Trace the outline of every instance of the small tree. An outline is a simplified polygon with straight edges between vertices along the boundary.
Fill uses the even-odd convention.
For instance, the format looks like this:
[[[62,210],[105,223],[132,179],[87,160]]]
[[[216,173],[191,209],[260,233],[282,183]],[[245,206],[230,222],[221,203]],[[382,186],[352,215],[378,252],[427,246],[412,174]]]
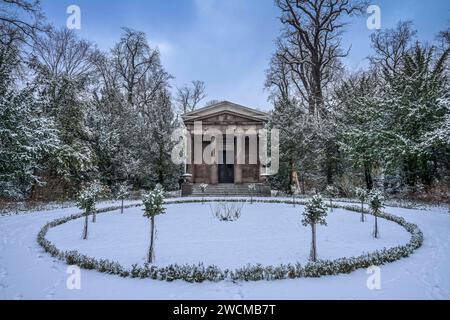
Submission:
[[[251,204],[253,204],[253,195],[256,191],[256,184],[250,184],[248,187],[249,192],[250,194],[251,200]]]
[[[204,195],[208,186],[208,184],[201,184],[200,187],[202,194],[202,204],[204,204]]]
[[[145,208],[144,211],[144,217],[149,218],[151,223],[150,240],[150,244],[148,254],[148,263],[153,263],[155,258],[154,248],[155,230],[155,216],[165,213],[165,208],[163,207],[164,201],[164,191],[161,186],[157,186],[154,190],[143,194],[142,199]]]
[[[95,222],[94,216],[95,218],[96,207],[95,207],[98,195],[99,195],[100,191],[98,183],[93,183],[84,188],[79,194],[77,202],[77,207],[85,211],[85,221],[83,231],[83,240],[88,240],[88,226],[89,214],[94,213],[93,222]]]
[[[89,185],[89,188],[94,195],[95,199],[94,200],[96,203],[98,199],[103,192],[106,192],[106,190],[97,180]],[[94,206],[94,210],[92,212],[92,222],[95,223],[96,223],[96,209]]]
[[[355,191],[355,193],[357,197],[361,203],[361,222],[365,222],[364,205],[367,200],[369,195],[367,190],[362,188],[356,188]]]
[[[374,238],[379,238],[380,234],[379,235],[378,222],[378,216],[381,212],[381,209],[384,207],[383,202],[384,199],[381,192],[378,190],[372,190],[369,197],[369,203],[371,211],[375,218],[375,223],[374,230],[373,234]]]
[[[332,212],[333,210],[333,199],[335,196],[336,198],[339,193],[339,190],[334,186],[332,185],[330,185],[326,187],[326,191],[329,196],[330,200],[330,206]]]
[[[124,200],[129,196],[130,192],[130,188],[127,184],[123,183],[125,184],[120,184],[117,191],[117,199],[120,200],[121,200],[121,214],[123,214],[124,210]]]
[[[312,230],[312,240],[310,258],[311,261],[316,262],[317,260],[316,234],[316,224],[323,225],[327,225],[326,223],[327,209],[323,200],[320,195],[315,195],[308,202],[304,211],[303,216],[302,225],[306,226],[310,225]]]

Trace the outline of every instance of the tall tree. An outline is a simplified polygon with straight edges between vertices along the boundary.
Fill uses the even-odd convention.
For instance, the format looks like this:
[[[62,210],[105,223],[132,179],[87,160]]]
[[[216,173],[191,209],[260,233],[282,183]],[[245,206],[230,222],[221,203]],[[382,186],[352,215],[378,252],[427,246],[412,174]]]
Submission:
[[[30,65],[35,74],[34,83],[39,90],[38,99],[46,115],[52,118],[56,125],[59,137],[63,145],[48,160],[53,170],[42,174],[59,179],[63,178],[67,186],[66,191],[69,195],[73,194],[82,182],[94,178],[95,170],[94,155],[89,143],[90,134],[85,122],[86,111],[90,97],[89,89],[93,79],[93,66],[90,61],[92,50],[91,44],[83,40],[79,40],[74,32],[66,29],[53,30],[47,34],[40,36],[34,45]]]
[[[95,128],[94,143],[100,170],[106,183],[113,185],[119,182],[126,181],[133,184],[137,187],[152,187],[157,183],[161,183],[167,188],[171,187],[176,169],[171,166],[169,149],[171,149],[170,138],[175,122],[171,99],[168,88],[171,77],[162,66],[158,50],[151,48],[147,41],[144,33],[129,29],[124,29],[124,33],[109,55],[101,52],[96,52],[93,60],[100,80],[94,96],[94,111],[90,115],[91,126]]]
[[[354,166],[362,175],[367,189],[371,190],[374,185],[374,170],[378,168],[382,160],[380,149],[382,140],[380,134],[380,122],[376,121],[383,115],[379,107],[381,93],[376,74],[369,72],[353,75],[343,81],[340,88],[336,90],[336,99],[340,101],[337,107],[337,119],[339,124],[338,137],[340,146],[342,150]]]
[[[341,46],[342,34],[350,16],[361,13],[364,8],[364,1],[354,0],[275,0],[276,4],[281,11],[280,19],[284,27],[284,31],[277,41],[276,57],[272,62],[272,66],[279,66],[282,61],[289,77],[275,76],[271,75],[272,79],[278,79],[281,86],[285,86],[287,79],[291,84],[292,95],[297,100],[296,104],[307,110],[295,113],[302,118],[296,118],[298,126],[306,124],[306,128],[302,128],[305,135],[299,143],[309,146],[303,149],[309,153],[304,159],[315,159],[315,163],[303,164],[303,176],[307,176],[305,170],[307,166],[311,167],[309,174],[314,186],[320,188],[335,183],[335,178],[339,170],[339,149],[336,143],[336,125],[334,121],[332,94],[333,84],[340,79],[344,70],[340,59],[349,53]]]
[[[45,31],[49,28],[44,25],[44,19],[39,0],[0,0],[0,42],[3,46],[7,46],[11,47],[17,41],[23,44],[27,44],[31,45],[36,36],[41,32]]]
[[[36,171],[40,166],[40,160],[54,150],[59,144],[52,122],[39,111],[39,106],[34,99],[35,93],[33,85],[23,89],[18,89],[14,80],[14,70],[19,67],[20,63],[18,54],[19,48],[8,45],[0,44],[0,166],[0,196],[15,200],[27,198],[33,186],[42,183],[41,179],[36,175]]]
[[[401,21],[397,24],[396,28],[380,30],[371,35],[371,39],[372,47],[375,53],[369,57],[373,68],[382,73],[389,75],[395,74],[400,68],[404,59],[404,57],[410,49],[416,33],[412,26],[412,22],[408,21]]]
[[[390,141],[387,147],[389,163],[398,165],[401,169],[405,184],[414,190],[419,182],[428,187],[432,185],[435,179],[442,175],[441,168],[446,166],[450,157],[450,131],[446,130],[448,128],[450,89],[448,73],[448,59],[450,48],[441,53],[437,53],[436,48],[416,44],[412,51],[404,57],[403,66],[395,76],[387,78],[386,91],[382,107],[385,111],[384,125],[387,129],[384,133],[384,141]]]
[[[199,103],[207,97],[205,85],[204,81],[193,81],[191,86],[186,86],[177,89],[176,100],[179,106],[180,112],[183,114],[194,111],[197,107]]]
[[[321,115],[325,112],[324,90],[330,82],[336,69],[339,68],[339,58],[345,57],[347,53],[341,49],[341,34],[346,23],[345,18],[363,11],[364,5],[363,1],[351,0],[275,0],[282,13],[281,20],[285,27],[284,41],[280,42],[279,54],[284,58],[292,70],[298,77],[297,86],[303,99],[308,102],[310,114]]]
[[[126,92],[127,100],[130,105],[134,105],[138,104],[137,97],[139,95],[138,88],[139,84],[147,77],[149,72],[152,72],[154,76],[153,81],[153,87],[154,91],[151,90],[146,92],[148,98],[155,94],[155,90],[163,83],[168,80],[166,72],[155,72],[160,66],[160,55],[159,51],[151,48],[148,43],[144,33],[127,28],[125,28],[120,41],[112,50],[113,61],[116,69],[120,76],[120,84]]]

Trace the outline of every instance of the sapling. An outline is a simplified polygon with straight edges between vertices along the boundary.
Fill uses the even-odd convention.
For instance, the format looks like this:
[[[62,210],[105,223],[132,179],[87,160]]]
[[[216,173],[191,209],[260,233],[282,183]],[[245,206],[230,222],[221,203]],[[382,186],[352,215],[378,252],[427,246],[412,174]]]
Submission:
[[[149,192],[142,195],[142,199],[144,206],[144,217],[150,218],[150,244],[148,254],[148,263],[153,263],[155,258],[154,246],[155,234],[155,216],[160,215],[165,213],[165,208],[163,207],[164,201],[164,191],[161,186],[157,186],[154,190]]]
[[[97,181],[96,181],[89,185],[89,187],[94,195],[94,199],[95,203],[97,201],[99,196],[105,191],[105,188]],[[96,223],[96,219],[97,215],[96,214],[96,209],[94,205],[94,208],[92,212],[92,222],[95,223]]]
[[[205,201],[204,199],[204,195],[208,186],[208,184],[201,184],[200,187],[202,194],[202,203],[203,205]]]
[[[96,207],[95,207],[98,195],[100,193],[99,184],[97,183],[93,183],[83,188],[78,196],[77,203],[77,207],[84,210],[85,220],[83,230],[83,240],[88,240],[88,232],[89,214],[92,213],[95,215]],[[92,222],[95,222],[94,217]]]
[[[367,190],[362,188],[356,188],[355,191],[355,193],[357,197],[361,203],[361,222],[365,222],[364,205],[369,195]]]
[[[124,200],[129,196],[130,192],[130,188],[127,184],[123,183],[125,184],[120,184],[117,191],[117,199],[120,200],[121,200],[121,214],[123,214],[124,210]]]
[[[338,189],[335,187],[331,185],[330,185],[326,187],[326,191],[330,198],[329,197],[330,204],[330,208],[332,212],[333,210],[333,197],[337,196],[338,194]]]
[[[314,195],[307,203],[305,209],[303,213],[303,217],[302,224],[305,226],[311,226],[312,234],[312,238],[310,258],[311,262],[317,262],[316,232],[316,228],[317,224],[322,225],[327,225],[326,220],[327,213],[327,209],[321,195]]]
[[[253,203],[253,195],[256,191],[256,184],[250,184],[248,187],[250,193],[251,203],[252,205]]]
[[[379,238],[380,234],[379,235],[378,222],[378,216],[381,212],[381,209],[384,207],[383,202],[384,199],[381,192],[378,190],[373,190],[370,192],[369,199],[369,203],[371,211],[375,218],[374,232],[373,233],[374,238]]]

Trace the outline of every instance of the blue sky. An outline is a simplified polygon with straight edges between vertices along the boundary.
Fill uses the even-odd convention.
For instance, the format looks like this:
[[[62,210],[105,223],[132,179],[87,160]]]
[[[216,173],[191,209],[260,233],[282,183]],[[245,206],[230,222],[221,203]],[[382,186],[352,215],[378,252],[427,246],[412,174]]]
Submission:
[[[101,49],[108,50],[119,39],[122,27],[129,27],[145,32],[151,45],[159,47],[164,66],[175,78],[172,82],[173,87],[180,86],[194,80],[203,80],[207,85],[208,99],[228,100],[248,106],[266,110],[270,110],[270,105],[267,101],[267,94],[263,89],[265,74],[271,56],[274,51],[274,42],[282,26],[278,20],[279,12],[272,0],[67,0],[41,0],[48,21],[57,26],[64,26],[67,18],[66,8],[73,3],[81,7],[82,27],[78,32],[80,36],[97,44]],[[382,13],[382,28],[391,28],[400,20],[412,20],[421,40],[433,41],[437,33],[450,25],[450,0],[380,0],[370,2],[381,7]],[[352,20],[344,37],[343,46],[352,48],[349,55],[344,62],[351,71],[363,68],[367,65],[366,57],[371,53],[369,38],[371,32],[366,28],[366,16]]]

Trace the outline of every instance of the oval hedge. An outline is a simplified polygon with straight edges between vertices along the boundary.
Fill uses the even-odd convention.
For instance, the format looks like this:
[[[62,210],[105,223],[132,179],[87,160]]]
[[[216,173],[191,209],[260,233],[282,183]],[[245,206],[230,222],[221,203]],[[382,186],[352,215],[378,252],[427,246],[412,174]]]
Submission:
[[[403,227],[412,235],[408,244],[381,250],[355,257],[343,258],[332,260],[323,260],[316,262],[309,262],[303,266],[299,263],[273,266],[252,265],[250,264],[234,270],[222,269],[216,266],[206,266],[201,263],[196,265],[180,265],[176,264],[163,267],[158,267],[148,264],[140,265],[133,265],[131,269],[125,268],[117,262],[104,259],[98,259],[86,256],[76,251],[61,251],[45,237],[49,229],[63,224],[70,221],[84,217],[84,213],[80,213],[52,221],[46,224],[40,231],[37,238],[38,243],[46,252],[70,265],[76,265],[83,269],[92,270],[123,277],[140,278],[147,278],[166,281],[182,280],[193,283],[207,281],[217,282],[222,280],[245,281],[273,280],[303,278],[313,278],[350,273],[358,269],[367,268],[371,266],[379,266],[396,261],[409,256],[423,244],[423,234],[417,225],[408,222],[404,219],[387,213],[381,213],[379,217],[396,223]],[[268,203],[293,204],[293,200],[282,200],[278,199],[266,200],[260,200],[254,199],[254,203]],[[203,202],[199,200],[191,200],[187,199],[166,202],[167,205]],[[212,200],[208,199],[204,202],[246,202],[246,199],[218,199]],[[355,212],[361,213],[361,208],[354,206],[347,206],[333,205],[334,208],[340,208]],[[120,209],[120,207],[110,207],[98,210],[97,214],[109,212]],[[306,201],[294,201],[299,205],[305,205]],[[125,208],[139,207],[141,204],[125,206]]]

